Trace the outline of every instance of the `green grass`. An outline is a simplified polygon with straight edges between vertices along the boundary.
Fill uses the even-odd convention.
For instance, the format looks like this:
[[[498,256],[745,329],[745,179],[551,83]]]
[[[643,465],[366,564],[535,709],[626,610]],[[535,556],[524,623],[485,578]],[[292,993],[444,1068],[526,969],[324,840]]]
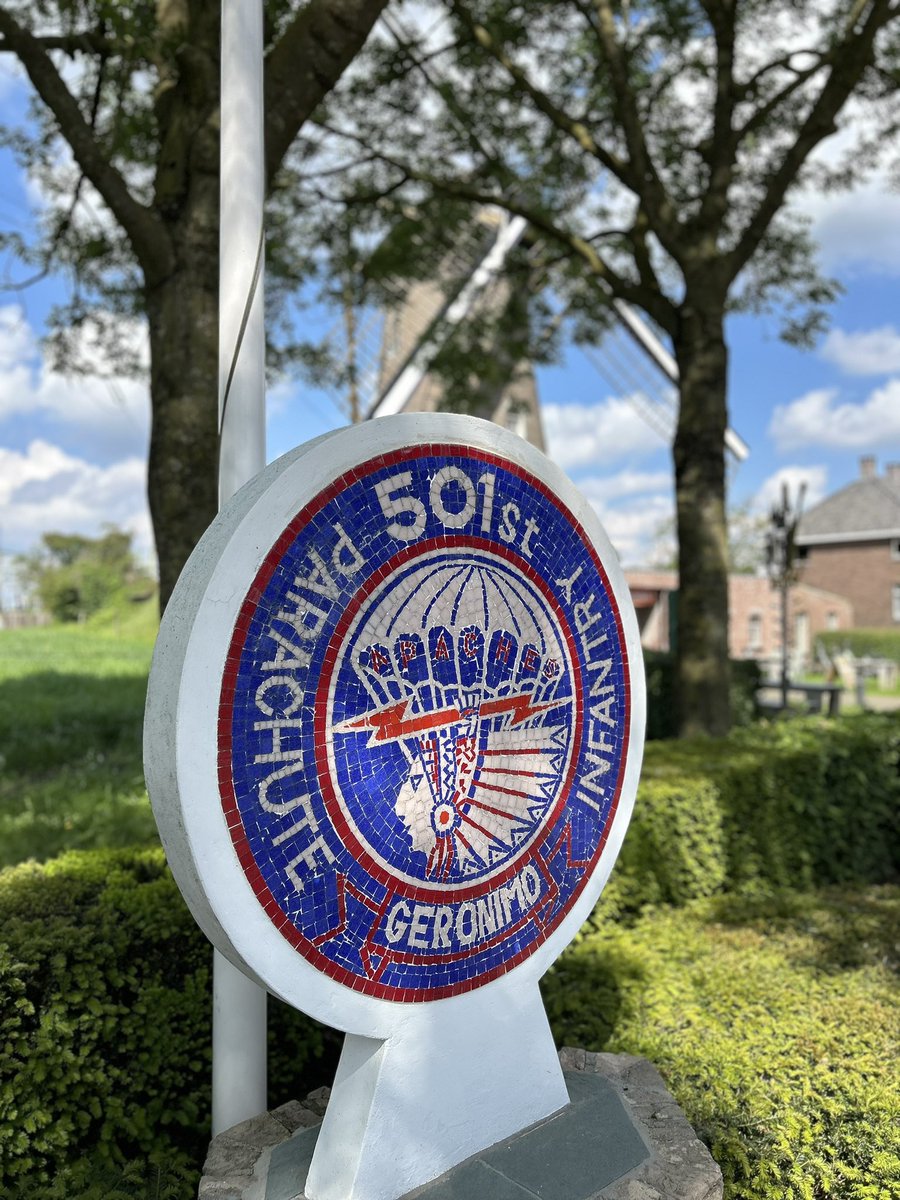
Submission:
[[[154,626],[118,633],[115,621],[99,628],[59,627],[0,631],[0,867],[30,858],[44,860],[66,849],[152,844],[156,839],[155,826],[143,783],[141,736],[147,672],[152,651]]]

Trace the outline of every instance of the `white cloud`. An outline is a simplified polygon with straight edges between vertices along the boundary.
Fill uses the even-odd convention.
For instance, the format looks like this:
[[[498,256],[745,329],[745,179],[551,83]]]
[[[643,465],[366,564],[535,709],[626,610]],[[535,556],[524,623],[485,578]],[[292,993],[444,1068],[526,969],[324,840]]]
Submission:
[[[670,471],[644,472],[625,470],[613,475],[581,479],[578,485],[592,503],[599,505],[615,504],[619,500],[661,492],[672,493],[672,476]]]
[[[801,486],[805,484],[804,509],[808,509],[825,497],[827,486],[827,468],[821,464],[809,467],[789,465],[780,469],[765,480],[753,498],[751,505],[753,511],[759,513],[767,513],[776,505],[780,504],[782,499],[783,485],[787,484],[789,500],[792,505],[796,504]]]
[[[85,345],[87,361],[102,374],[67,377],[53,371],[44,363],[35,334],[15,306],[0,307],[0,421],[15,415],[43,413],[52,419],[90,435],[95,445],[112,455],[145,454],[149,428],[149,399],[147,385],[142,381],[109,375],[109,365],[96,345]],[[145,334],[140,326],[123,329],[124,336],[131,340],[138,354],[145,355]]]
[[[838,402],[836,389],[814,390],[787,405],[775,407],[768,431],[779,451],[811,446],[830,447],[840,449],[867,449],[886,443],[896,445],[900,440],[900,379],[893,379],[875,391],[862,403]]]
[[[135,534],[135,550],[145,559],[151,554],[152,536],[145,495],[146,466],[141,457],[129,457],[108,467],[100,467],[67,453],[57,446],[42,440],[34,440],[24,452],[0,448],[0,509],[3,513],[4,548],[23,552],[36,544],[44,532],[54,530],[95,536],[102,532],[105,524],[113,524]]]
[[[900,275],[900,199],[892,185],[888,165],[891,142],[881,138],[882,161],[872,168],[849,190],[823,192],[811,186],[800,189],[793,200],[795,208],[811,219],[813,234],[820,247],[823,267],[827,271],[839,273],[849,270],[865,270],[882,275]],[[813,162],[835,167],[858,164],[856,150],[863,140],[877,138],[879,117],[876,109],[862,98],[852,98],[843,111],[838,132],[824,140],[813,155]]]
[[[27,74],[16,56],[12,54],[3,54],[0,58],[0,101],[6,101],[17,88],[27,84]]]
[[[597,476],[579,480],[578,486],[598,515],[623,564],[627,566],[645,566],[651,561],[662,529],[672,523],[674,513],[671,474],[667,472],[635,472],[626,470],[610,476]]]
[[[834,329],[827,337],[821,351],[824,358],[833,363],[849,374],[860,375],[883,375],[900,372],[900,333],[890,324],[877,329],[848,333],[841,329]]]
[[[813,233],[820,247],[823,266],[827,271],[838,272],[849,268],[862,269],[881,275],[900,275],[900,202],[883,175],[879,175],[848,193],[830,194],[804,193],[802,208],[813,220]]]
[[[599,404],[590,407],[574,404],[548,404],[541,407],[549,454],[563,469],[579,466],[613,463],[633,454],[648,454],[661,449],[660,437],[650,429],[627,398],[610,398]]]

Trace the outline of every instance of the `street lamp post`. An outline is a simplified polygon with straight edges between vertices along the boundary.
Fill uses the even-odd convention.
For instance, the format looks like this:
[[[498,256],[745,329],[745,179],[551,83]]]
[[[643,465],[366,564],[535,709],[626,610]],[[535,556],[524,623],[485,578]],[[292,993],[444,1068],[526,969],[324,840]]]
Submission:
[[[778,589],[780,597],[781,653],[781,679],[782,707],[786,708],[788,703],[790,638],[789,633],[789,598],[790,588],[797,578],[796,551],[796,532],[801,518],[807,483],[801,482],[795,504],[791,502],[787,483],[783,483],[780,502],[773,507],[770,514],[770,525],[766,539],[766,560],[767,572],[774,587]]]

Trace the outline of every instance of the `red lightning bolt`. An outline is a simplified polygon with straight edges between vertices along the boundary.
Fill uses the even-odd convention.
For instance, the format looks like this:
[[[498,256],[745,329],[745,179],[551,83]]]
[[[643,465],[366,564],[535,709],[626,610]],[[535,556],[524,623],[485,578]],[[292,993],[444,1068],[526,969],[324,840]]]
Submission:
[[[370,729],[374,731],[369,745],[407,737],[455,724],[463,719],[464,713],[456,707],[444,709],[407,718],[406,713],[411,702],[407,700],[401,700],[372,713],[340,723],[334,730],[339,733]],[[509,712],[513,715],[511,724],[517,724],[548,709],[559,706],[569,700],[554,700],[533,705],[530,692],[486,701],[479,706],[478,713],[482,718]]]

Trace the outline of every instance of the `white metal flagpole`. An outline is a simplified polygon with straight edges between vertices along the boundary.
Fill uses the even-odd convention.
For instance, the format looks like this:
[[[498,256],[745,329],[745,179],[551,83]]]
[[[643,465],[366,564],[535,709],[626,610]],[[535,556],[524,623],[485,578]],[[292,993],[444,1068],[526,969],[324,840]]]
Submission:
[[[222,0],[219,360],[219,421],[220,437],[219,506],[265,466],[265,347],[263,297],[263,268],[264,226],[263,23],[262,0]],[[213,1135],[266,1109],[266,992],[214,950],[212,1122]]]

